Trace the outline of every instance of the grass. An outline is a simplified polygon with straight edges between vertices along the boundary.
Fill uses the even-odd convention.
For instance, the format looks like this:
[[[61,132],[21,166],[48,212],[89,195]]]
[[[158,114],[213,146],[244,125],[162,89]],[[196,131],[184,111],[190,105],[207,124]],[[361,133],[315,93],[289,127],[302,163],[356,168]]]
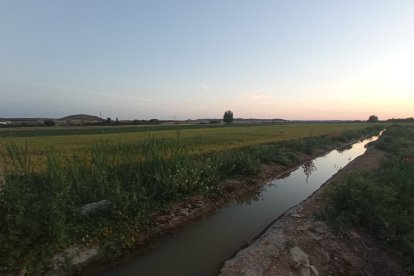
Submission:
[[[414,272],[414,206],[413,202],[414,196],[414,125],[401,126],[395,125],[388,128],[380,139],[375,143],[376,147],[389,153],[390,157],[378,170],[365,171],[353,174],[344,181],[333,186],[327,191],[328,207],[322,214],[322,218],[329,222],[337,232],[346,235],[351,227],[364,228],[382,242],[388,245],[390,249],[404,261],[409,271]]]
[[[35,127],[13,128],[0,128],[0,138],[34,137],[57,136],[80,135],[84,136],[93,135],[97,135],[131,133],[139,133],[165,131],[173,133],[178,130],[184,131],[189,130],[195,130],[196,132],[200,130],[212,130],[217,133],[215,129],[227,130],[232,128],[245,129],[252,127],[250,126],[260,127],[264,129],[268,129],[284,127],[290,128],[293,126],[301,126],[306,129],[317,128],[318,125],[324,128],[327,126],[339,130],[343,128],[354,127],[358,125],[362,126],[366,123],[323,123],[319,124],[313,123],[298,123],[294,124],[288,123],[256,124],[252,125],[238,124],[235,123],[228,126],[227,125],[215,124],[210,125],[206,124],[196,124],[162,125],[129,126],[93,126],[71,127],[54,127],[50,128],[46,127]]]
[[[102,142],[113,143],[142,143],[150,135],[160,138],[173,138],[180,132],[180,142],[194,152],[225,151],[232,148],[238,148],[250,145],[279,142],[279,141],[292,140],[310,136],[318,136],[328,134],[334,136],[346,130],[355,130],[365,128],[366,124],[362,123],[318,124],[300,124],[258,125],[247,126],[235,125],[230,127],[218,126],[191,125],[185,126],[156,126],[151,128],[145,127],[96,127],[80,129],[57,129],[58,135],[51,135],[54,131],[47,128],[33,129],[31,135],[29,130],[24,129],[19,131],[5,130],[0,131],[0,138],[3,133],[20,133],[14,137],[6,135],[0,139],[0,154],[5,152],[6,145],[12,143],[21,146],[28,145],[29,154],[35,169],[41,169],[45,167],[48,148],[53,147],[56,152],[62,155],[70,155],[76,151],[88,150],[91,145]]]
[[[294,124],[292,125],[243,126],[175,130],[160,130],[149,133],[144,132],[98,135],[64,136],[36,136],[3,141],[3,163],[7,164],[5,182],[0,191],[0,271],[18,271],[24,269],[33,273],[42,273],[48,265],[48,259],[61,249],[74,244],[100,244],[102,249],[110,256],[115,256],[124,250],[133,247],[138,239],[137,233],[152,224],[149,218],[151,213],[194,194],[219,196],[223,194],[223,179],[235,174],[256,175],[262,162],[274,162],[287,165],[295,164],[298,153],[309,154],[330,144],[350,141],[380,129],[366,124]],[[112,208],[86,217],[79,212],[81,205],[106,199],[112,201]]]

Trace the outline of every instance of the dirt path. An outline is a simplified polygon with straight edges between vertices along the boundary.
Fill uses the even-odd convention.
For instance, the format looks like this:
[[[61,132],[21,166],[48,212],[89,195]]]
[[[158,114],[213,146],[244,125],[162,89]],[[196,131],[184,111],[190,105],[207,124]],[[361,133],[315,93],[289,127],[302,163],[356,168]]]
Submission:
[[[332,185],[351,171],[377,168],[382,160],[386,158],[385,153],[374,149],[370,147],[365,154],[357,158],[326,182],[321,188],[302,203],[292,208],[273,223],[259,238],[246,248],[238,252],[235,257],[227,261],[222,268],[220,274],[221,276],[248,275],[343,275],[407,275],[399,265],[391,259],[385,250],[367,234],[356,230],[352,231],[348,240],[337,237],[324,222],[317,220],[314,216],[315,212],[322,210],[323,204],[322,192],[328,185]]]

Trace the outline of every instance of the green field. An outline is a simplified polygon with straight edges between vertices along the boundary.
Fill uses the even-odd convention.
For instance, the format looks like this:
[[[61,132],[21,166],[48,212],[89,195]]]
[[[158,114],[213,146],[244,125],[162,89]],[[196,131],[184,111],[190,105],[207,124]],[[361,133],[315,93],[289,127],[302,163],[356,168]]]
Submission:
[[[318,136],[328,134],[332,136],[338,135],[345,130],[354,130],[367,127],[367,123],[315,124],[300,124],[253,125],[234,125],[230,127],[225,126],[185,125],[151,126],[111,127],[58,128],[54,129],[45,128],[21,129],[16,130],[10,129],[0,129],[0,152],[4,154],[6,145],[13,143],[19,146],[27,146],[34,168],[41,168],[46,159],[46,154],[52,146],[56,152],[67,155],[88,148],[95,144],[104,142],[109,143],[141,143],[149,137],[168,138],[175,138],[179,135],[180,143],[192,151],[202,152],[219,151],[256,144],[270,143],[312,136]]]
[[[150,218],[152,213],[193,195],[221,197],[225,195],[224,179],[237,175],[257,175],[261,163],[270,162],[290,166],[298,163],[298,156],[344,143],[378,131],[382,126],[363,123],[351,123],[325,124],[236,125],[230,126],[168,126],[151,129],[123,127],[119,128],[96,128],[62,129],[2,130],[1,147],[1,161],[5,170],[5,181],[0,188],[0,270],[14,271],[23,269],[40,275],[48,264],[46,260],[63,248],[73,245],[99,244],[102,250],[110,257],[136,245],[137,233],[152,225]],[[85,204],[106,199],[113,204],[109,210],[86,217],[80,215],[80,207]],[[51,131],[60,131],[60,135],[52,135]],[[110,133],[98,134],[102,130]],[[13,132],[15,137],[8,135]]]

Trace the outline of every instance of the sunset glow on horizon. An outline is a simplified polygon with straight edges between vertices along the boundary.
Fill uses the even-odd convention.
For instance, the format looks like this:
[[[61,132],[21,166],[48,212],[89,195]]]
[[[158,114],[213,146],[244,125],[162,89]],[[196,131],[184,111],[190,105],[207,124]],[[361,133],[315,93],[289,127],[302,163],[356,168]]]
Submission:
[[[35,1],[7,1],[0,2],[0,117],[50,117],[57,118],[79,113],[124,119],[171,119],[220,118],[228,108],[239,118],[279,118],[291,120],[365,120],[374,113],[381,119],[414,117],[414,1],[207,1]]]

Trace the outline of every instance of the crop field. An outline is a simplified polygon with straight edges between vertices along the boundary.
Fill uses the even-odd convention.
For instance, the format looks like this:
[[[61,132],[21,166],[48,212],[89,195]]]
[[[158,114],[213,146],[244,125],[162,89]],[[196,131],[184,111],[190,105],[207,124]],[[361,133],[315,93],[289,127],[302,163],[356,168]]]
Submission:
[[[151,224],[151,214],[191,195],[224,196],[223,180],[234,175],[256,175],[262,162],[272,162],[284,165],[296,164],[298,154],[311,154],[317,149],[324,149],[328,146],[348,142],[378,131],[382,126],[364,123],[325,124],[295,124],[199,127],[179,126],[158,127],[153,129],[136,128],[135,132],[128,128],[92,128],[78,129],[52,136],[49,129],[33,129],[32,135],[24,134],[15,129],[10,136],[11,130],[1,130],[0,162],[3,166],[5,178],[0,180],[0,271],[17,271],[23,269],[36,274],[42,274],[51,256],[63,248],[76,244],[80,246],[98,244],[108,256],[116,256],[121,251],[136,246],[137,234]],[[103,200],[110,201],[112,208],[103,212],[85,217],[80,212],[81,206]],[[110,131],[99,135],[99,131]]]
[[[339,135],[342,131],[359,129],[367,127],[366,123],[314,124],[302,124],[254,125],[245,126],[235,125],[230,127],[222,126],[187,125],[175,126],[158,126],[150,127],[146,126],[130,127],[94,127],[49,129],[45,128],[23,129],[16,130],[4,129],[0,130],[0,153],[6,154],[6,146],[12,143],[20,147],[26,147],[31,161],[31,166],[36,170],[43,167],[46,160],[47,152],[52,149],[59,154],[68,155],[91,148],[91,146],[102,143],[113,144],[135,143],[139,144],[150,137],[167,139],[179,137],[180,144],[189,150],[197,153],[215,151],[222,151],[255,144],[272,143],[287,140],[292,140],[312,136],[318,136],[328,134],[332,136]]]

